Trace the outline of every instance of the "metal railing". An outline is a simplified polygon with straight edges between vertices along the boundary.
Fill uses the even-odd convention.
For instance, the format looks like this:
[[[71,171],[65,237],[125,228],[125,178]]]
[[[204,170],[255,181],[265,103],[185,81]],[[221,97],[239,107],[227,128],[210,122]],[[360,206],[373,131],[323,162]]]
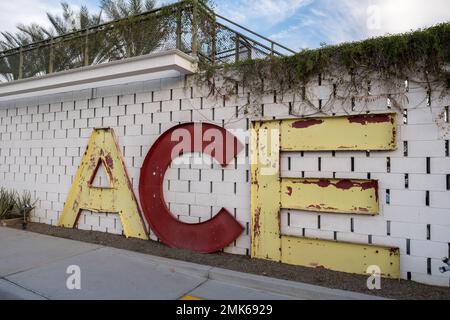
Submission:
[[[11,81],[43,75],[93,65],[101,64],[156,52],[178,49],[188,54],[192,54],[212,64],[232,63],[244,60],[289,55],[295,52],[228,19],[217,14],[208,7],[195,0],[186,0],[131,17],[105,23],[86,29],[9,49],[0,53],[0,78],[4,81]]]

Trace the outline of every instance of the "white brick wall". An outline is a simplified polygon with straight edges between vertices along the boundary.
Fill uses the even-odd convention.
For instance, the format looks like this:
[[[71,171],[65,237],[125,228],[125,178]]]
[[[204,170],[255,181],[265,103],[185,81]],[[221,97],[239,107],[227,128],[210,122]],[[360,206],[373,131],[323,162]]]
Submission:
[[[116,132],[135,191],[137,195],[140,170],[146,154],[161,133],[180,123],[195,121],[215,123],[229,129],[248,130],[249,122],[243,114],[236,115],[236,110],[248,103],[246,92],[240,88],[240,96],[224,101],[207,96],[208,92],[203,88],[186,88],[184,78],[174,78],[89,90],[0,103],[0,186],[21,190],[30,190],[40,202],[32,217],[33,221],[56,225],[73,179],[93,128],[111,126]],[[447,177],[450,173],[450,161],[445,141],[449,139],[447,124],[435,125],[444,106],[435,100],[430,108],[426,103],[424,89],[414,88],[407,94],[409,102],[405,107],[408,111],[408,123],[404,124],[399,113],[398,149],[391,152],[337,152],[333,155],[329,152],[283,153],[281,157],[281,172],[283,177],[366,178],[378,179],[380,183],[380,202],[381,212],[378,217],[320,214],[284,209],[281,214],[281,232],[289,235],[399,247],[401,254],[401,273],[403,278],[438,285],[449,286],[449,276],[438,273],[441,257],[449,255],[450,231],[450,192],[447,188]],[[191,158],[186,164],[173,164],[166,174],[164,186],[166,202],[175,215],[185,223],[196,223],[208,220],[224,207],[239,220],[246,229],[242,236],[223,251],[238,254],[249,254],[250,190],[248,156],[243,150],[245,164],[231,165],[224,169],[217,165],[193,163]],[[289,118],[289,101],[295,114],[311,114],[316,112],[288,94],[276,103],[272,92],[263,98],[264,116],[257,119]],[[77,228],[120,234],[124,232],[117,214],[110,213],[102,214],[82,212]],[[308,91],[316,106],[321,98],[324,106],[333,86],[324,80],[322,86],[312,86]],[[384,99],[378,99],[364,107],[358,102],[356,110],[390,112]],[[343,116],[350,110],[349,106],[338,101],[329,111]],[[108,181],[102,172],[94,183],[104,186]],[[373,92],[382,87],[373,82]],[[404,141],[408,146],[408,154],[404,154]],[[407,188],[404,174],[408,174],[409,184]],[[387,202],[387,189],[391,194]],[[350,166],[354,157],[354,169]],[[319,157],[322,165],[319,172]],[[390,169],[387,164],[390,157]]]

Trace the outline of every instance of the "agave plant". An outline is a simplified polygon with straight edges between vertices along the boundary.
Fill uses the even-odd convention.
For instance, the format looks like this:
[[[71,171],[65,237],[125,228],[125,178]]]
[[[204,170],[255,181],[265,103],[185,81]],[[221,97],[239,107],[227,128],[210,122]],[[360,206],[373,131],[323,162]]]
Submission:
[[[12,214],[15,216],[27,218],[32,211],[35,207],[37,200],[33,201],[31,193],[28,191],[24,191],[22,195],[16,195],[15,200],[15,202],[12,210]]]
[[[2,188],[0,190],[0,219],[5,219],[10,217],[14,208],[14,206],[16,202],[16,194],[14,191],[10,191],[6,189]]]

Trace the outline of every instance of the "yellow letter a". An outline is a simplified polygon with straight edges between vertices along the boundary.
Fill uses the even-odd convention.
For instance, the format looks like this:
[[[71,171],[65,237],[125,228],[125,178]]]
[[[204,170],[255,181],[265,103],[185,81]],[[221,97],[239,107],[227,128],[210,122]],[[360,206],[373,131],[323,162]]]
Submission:
[[[79,217],[82,210],[96,212],[115,213],[119,214],[124,231],[126,237],[138,238],[147,240],[148,236],[146,230],[125,166],[121,153],[114,134],[113,129],[94,129],[81,163],[76,175],[59,221],[59,226],[73,228],[77,223]],[[102,164],[104,166],[111,187],[106,188],[100,187],[94,187],[92,184],[95,178],[97,171]]]

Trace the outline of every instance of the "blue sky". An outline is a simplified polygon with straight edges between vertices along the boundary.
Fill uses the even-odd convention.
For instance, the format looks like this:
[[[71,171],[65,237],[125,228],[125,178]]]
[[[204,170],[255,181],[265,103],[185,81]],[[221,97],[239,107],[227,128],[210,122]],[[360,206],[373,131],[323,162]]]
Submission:
[[[321,43],[332,44],[364,39],[369,37],[393,33],[405,32],[410,30],[433,25],[440,22],[450,21],[450,0],[445,0],[215,0],[217,12],[235,21],[296,50],[319,47]],[[3,1],[0,5],[0,30],[13,31],[16,24],[22,22],[33,22],[46,23],[45,12],[58,13],[60,0],[15,0],[13,1]],[[74,6],[85,4],[94,11],[98,9],[99,0],[65,0]],[[173,2],[169,0],[159,0],[159,4]]]

